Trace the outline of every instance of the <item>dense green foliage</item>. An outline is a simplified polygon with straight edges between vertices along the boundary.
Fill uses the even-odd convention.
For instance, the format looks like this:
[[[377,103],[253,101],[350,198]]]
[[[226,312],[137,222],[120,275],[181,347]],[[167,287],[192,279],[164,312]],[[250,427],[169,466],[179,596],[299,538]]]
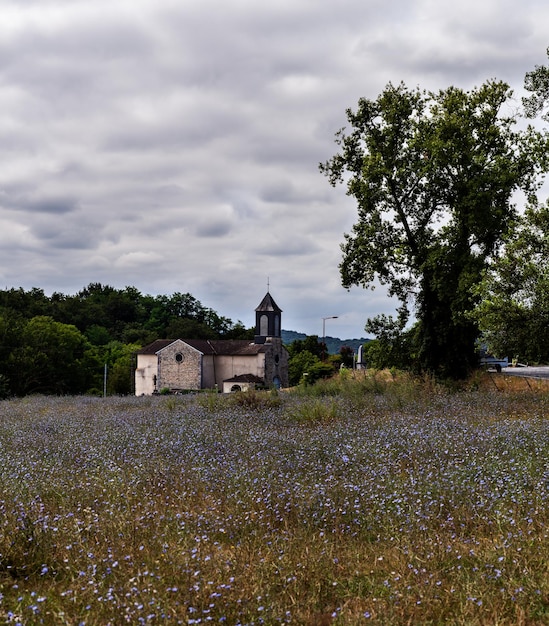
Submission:
[[[234,323],[229,319],[204,306],[190,294],[176,293],[170,296],[161,295],[157,296],[143,295],[135,288],[117,289],[94,282],[73,296],[54,292],[49,298],[41,289],[8,289],[0,291],[0,397],[19,396],[34,393],[73,394],[103,392],[104,366],[107,365],[107,393],[131,393],[133,381],[133,354],[142,346],[158,338],[253,338],[253,329],[246,330],[241,322]]]
[[[354,369],[355,352],[352,346],[341,345],[339,354],[329,354],[325,343],[319,339],[317,335],[310,335],[300,339],[294,339],[287,347],[289,355],[289,382],[291,387],[300,384],[311,385],[322,379],[328,378],[336,373],[341,367]]]
[[[521,362],[538,363],[549,360],[549,337],[547,331],[549,324],[549,205],[538,207],[530,207],[517,221],[517,225],[498,258],[491,264],[478,288],[480,302],[474,313],[489,349],[492,353],[517,359]]]
[[[302,340],[298,339],[288,345],[289,359],[289,382],[291,386],[296,385],[301,382],[311,384],[320,378],[331,375],[334,371],[333,366],[325,362],[325,345],[318,340],[318,336],[311,335]]]
[[[356,112],[347,110],[350,132],[341,129],[336,139],[341,151],[320,167],[333,185],[345,182],[348,194],[357,200],[358,220],[342,246],[343,258],[340,267],[343,285],[372,287],[375,280],[387,285],[389,293],[401,302],[398,319],[369,320],[365,329],[371,333],[383,326],[386,337],[389,332],[403,332],[412,304],[417,321],[409,354],[418,369],[446,377],[463,377],[476,363],[475,343],[478,336],[478,326],[469,314],[476,304],[473,288],[479,281],[487,262],[497,250],[515,217],[514,197],[519,190],[533,198],[546,165],[544,136],[529,128],[525,131],[515,131],[516,118],[504,114],[512,94],[508,86],[500,82],[489,82],[469,92],[452,87],[438,93],[430,93],[389,84],[376,101],[361,99]]]

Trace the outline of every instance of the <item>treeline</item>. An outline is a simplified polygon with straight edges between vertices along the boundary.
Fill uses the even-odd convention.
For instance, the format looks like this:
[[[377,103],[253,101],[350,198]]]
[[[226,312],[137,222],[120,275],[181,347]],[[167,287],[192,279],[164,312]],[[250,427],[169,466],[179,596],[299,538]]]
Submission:
[[[21,396],[34,393],[63,394],[103,393],[105,365],[107,366],[107,394],[126,394],[132,392],[135,351],[158,338],[189,337],[207,339],[226,339],[253,338],[254,330],[245,328],[241,322],[236,322],[203,305],[189,293],[175,293],[171,295],[143,295],[134,287],[119,289],[97,283],[92,283],[73,296],[57,292],[48,297],[42,289],[34,288],[26,292],[23,288],[0,290],[0,397]]]
[[[363,346],[372,340],[368,338],[341,339],[336,337],[327,336],[323,338],[326,348],[326,353],[329,355],[335,355],[340,353],[342,349],[352,348],[356,352],[360,346]],[[282,329],[281,334],[283,342],[287,347],[297,340],[303,341],[309,337],[307,334],[289,330]]]

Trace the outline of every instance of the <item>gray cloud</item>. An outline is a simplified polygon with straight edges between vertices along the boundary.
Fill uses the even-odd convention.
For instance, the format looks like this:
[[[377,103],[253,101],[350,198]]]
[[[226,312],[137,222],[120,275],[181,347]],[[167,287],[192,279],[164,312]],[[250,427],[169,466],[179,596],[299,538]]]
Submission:
[[[456,3],[448,0],[369,0],[343,0],[336,5],[308,0],[284,0],[269,4],[238,0],[137,0],[121,2],[72,0],[4,1],[0,26],[0,145],[4,155],[0,181],[0,280],[3,285],[73,293],[96,280],[119,287],[133,285],[146,294],[189,291],[207,305],[250,326],[269,279],[272,293],[284,311],[283,327],[319,334],[322,316],[337,314],[329,333],[349,337],[361,335],[366,316],[394,310],[384,291],[343,290],[338,273],[341,241],[356,217],[356,209],[342,188],[332,190],[316,167],[335,152],[334,133],[345,124],[345,108],[355,107],[359,97],[375,98],[389,80],[436,90],[454,84],[467,89],[489,78],[502,78],[520,91],[525,72],[545,61],[547,7],[536,0],[526,0],[519,12],[510,0]]]

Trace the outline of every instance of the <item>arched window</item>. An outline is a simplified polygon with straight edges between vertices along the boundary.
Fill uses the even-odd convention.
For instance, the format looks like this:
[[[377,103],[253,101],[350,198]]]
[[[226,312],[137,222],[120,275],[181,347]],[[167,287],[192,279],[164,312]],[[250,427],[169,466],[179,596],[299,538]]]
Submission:
[[[260,320],[260,333],[259,331],[260,336],[266,336],[269,334],[268,331],[268,316],[266,315],[261,315]]]
[[[241,390],[241,389],[240,385],[234,384],[231,388],[231,392],[240,392]]]
[[[275,328],[274,329],[274,336],[276,337],[280,336],[280,316],[278,315],[276,315],[274,319],[274,324]]]

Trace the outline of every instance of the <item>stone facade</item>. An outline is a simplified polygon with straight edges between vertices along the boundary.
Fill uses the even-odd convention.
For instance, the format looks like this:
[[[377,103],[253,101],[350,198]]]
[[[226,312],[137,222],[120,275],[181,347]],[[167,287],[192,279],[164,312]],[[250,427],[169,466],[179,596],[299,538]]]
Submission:
[[[158,363],[157,388],[159,391],[165,388],[173,391],[190,390],[199,390],[202,386],[202,359],[203,355],[197,350],[182,340],[176,340],[158,352]]]
[[[267,339],[265,346],[269,349],[268,353],[270,357],[265,359],[265,368],[263,377],[268,386],[283,387],[287,387],[289,383],[288,353],[280,338],[272,337]]]

